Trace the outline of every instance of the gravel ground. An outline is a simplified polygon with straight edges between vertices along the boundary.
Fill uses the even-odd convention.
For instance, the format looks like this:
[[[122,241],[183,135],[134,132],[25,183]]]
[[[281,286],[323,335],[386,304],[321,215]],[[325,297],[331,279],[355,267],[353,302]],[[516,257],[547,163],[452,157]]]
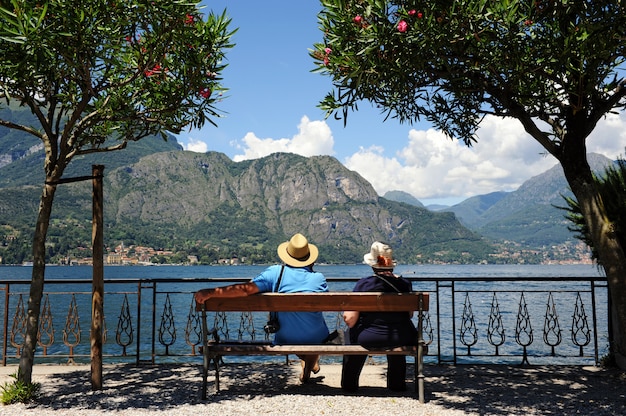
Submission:
[[[298,382],[299,364],[230,364],[223,367],[221,392],[215,395],[213,384],[209,385],[209,398],[205,401],[200,400],[201,372],[200,365],[160,365],[156,366],[108,365],[104,368],[104,390],[92,392],[89,366],[62,366],[36,365],[32,380],[41,383],[41,394],[35,403],[0,406],[1,416],[53,415],[92,416],[110,414],[122,416],[155,414],[170,415],[216,414],[221,416],[236,415],[317,415],[542,415],[626,415],[626,374],[618,370],[593,367],[552,366],[518,367],[500,365],[426,366],[426,404],[420,404],[412,394],[412,382],[406,394],[391,393],[385,389],[385,365],[366,365],[361,378],[362,387],[357,394],[346,394],[339,389],[340,365],[322,363],[322,370],[303,386]],[[16,366],[0,367],[0,386],[11,381],[10,375],[16,372]]]

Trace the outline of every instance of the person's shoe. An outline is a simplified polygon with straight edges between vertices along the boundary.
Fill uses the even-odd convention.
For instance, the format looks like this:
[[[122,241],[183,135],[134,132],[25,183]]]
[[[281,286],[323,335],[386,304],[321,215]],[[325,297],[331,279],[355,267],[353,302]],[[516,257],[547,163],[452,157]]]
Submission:
[[[402,384],[398,385],[388,385],[388,389],[395,392],[402,392],[407,390],[407,388],[406,384]]]
[[[341,387],[342,390],[346,392],[354,393],[358,391],[358,385],[348,385],[342,384]]]

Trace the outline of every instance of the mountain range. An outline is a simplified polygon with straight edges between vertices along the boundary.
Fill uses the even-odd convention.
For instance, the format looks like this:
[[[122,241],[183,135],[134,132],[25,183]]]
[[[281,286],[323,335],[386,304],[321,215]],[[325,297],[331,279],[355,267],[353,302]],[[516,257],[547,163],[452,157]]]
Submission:
[[[568,185],[561,166],[557,164],[549,170],[527,180],[517,190],[510,192],[497,192],[471,197],[452,207],[437,207],[436,211],[454,213],[461,223],[470,229],[493,241],[513,242],[523,247],[541,249],[567,244],[574,245],[578,242],[568,227],[572,225],[565,217],[562,208],[566,206],[563,196],[573,197]],[[614,161],[604,156],[592,153],[588,155],[588,161],[593,171],[600,174]],[[386,194],[385,197],[395,198],[392,194]],[[415,206],[424,206],[416,200]]]
[[[490,243],[459,223],[452,213],[432,211],[379,197],[367,181],[329,156],[303,157],[292,154],[278,153],[260,159],[237,162],[218,152],[198,153],[184,151],[171,136],[167,142],[154,138],[143,139],[118,152],[92,154],[72,160],[64,177],[68,178],[90,174],[92,164],[104,164],[105,243],[110,251],[120,244],[152,247],[157,251],[173,252],[177,262],[183,262],[191,255],[208,264],[223,258],[237,257],[248,262],[271,262],[276,260],[275,247],[296,232],[302,232],[320,248],[320,261],[331,263],[360,263],[374,240],[384,240],[393,245],[398,261],[409,263],[428,262],[480,262],[495,250]],[[0,169],[0,255],[5,263],[17,263],[29,260],[32,229],[37,213],[42,181],[43,150],[37,148],[36,140],[12,136],[0,131],[0,160],[4,161]],[[91,185],[89,181],[58,185],[47,241],[51,263],[63,258],[89,255],[91,232]]]
[[[124,151],[94,154],[74,159],[66,171],[65,178],[90,174],[92,164],[105,164],[105,242],[110,249],[118,244],[149,246],[179,254],[179,260],[194,254],[209,264],[223,257],[237,256],[251,262],[274,262],[276,245],[296,232],[302,232],[320,247],[320,262],[361,263],[363,254],[375,239],[391,243],[400,262],[410,263],[539,262],[549,260],[579,260],[587,255],[570,232],[562,210],[555,207],[566,205],[561,196],[569,192],[560,165],[528,180],[515,192],[497,192],[470,198],[452,207],[425,208],[416,198],[402,191],[392,191],[380,198],[366,180],[329,156],[306,157],[278,153],[259,159],[237,162],[218,152],[196,153],[184,151],[172,136],[166,141],[154,137],[131,143]],[[43,151],[35,138],[0,128],[0,253],[5,263],[28,260],[31,234],[37,211],[42,182]],[[86,255],[90,243],[91,189],[88,183],[59,185],[48,237],[51,262],[63,257]],[[23,111],[11,107],[0,110],[0,117],[27,118]],[[599,155],[589,155],[593,169],[599,170],[612,161]]]

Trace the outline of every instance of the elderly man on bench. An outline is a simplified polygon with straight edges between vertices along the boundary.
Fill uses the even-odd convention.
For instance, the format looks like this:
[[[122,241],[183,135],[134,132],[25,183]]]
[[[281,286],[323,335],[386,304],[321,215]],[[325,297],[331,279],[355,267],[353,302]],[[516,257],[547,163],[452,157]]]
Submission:
[[[277,249],[278,256],[284,264],[271,266],[249,282],[210,289],[204,289],[196,292],[195,297],[197,303],[202,304],[209,298],[218,297],[241,297],[266,292],[291,293],[303,293],[328,292],[327,281],[322,273],[313,271],[313,266],[319,254],[316,246],[308,242],[305,236],[297,232],[290,240],[279,245]],[[274,343],[279,345],[300,344],[321,344],[329,337],[329,331],[324,319],[322,312],[275,312],[268,323],[266,330],[270,332],[275,332]],[[302,362],[302,373],[299,380],[304,383],[309,380],[311,372],[316,374],[320,371],[319,355],[298,355]]]

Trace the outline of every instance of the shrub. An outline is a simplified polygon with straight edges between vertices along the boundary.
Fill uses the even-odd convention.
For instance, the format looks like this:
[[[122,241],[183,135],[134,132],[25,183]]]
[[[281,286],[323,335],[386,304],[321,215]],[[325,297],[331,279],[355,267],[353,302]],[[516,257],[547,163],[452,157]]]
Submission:
[[[17,403],[28,403],[33,400],[38,396],[41,387],[40,383],[32,383],[28,384],[18,379],[18,373],[17,373],[10,376],[16,380],[13,382],[7,382],[2,386],[0,388],[2,391],[0,400],[3,405],[7,405]]]

